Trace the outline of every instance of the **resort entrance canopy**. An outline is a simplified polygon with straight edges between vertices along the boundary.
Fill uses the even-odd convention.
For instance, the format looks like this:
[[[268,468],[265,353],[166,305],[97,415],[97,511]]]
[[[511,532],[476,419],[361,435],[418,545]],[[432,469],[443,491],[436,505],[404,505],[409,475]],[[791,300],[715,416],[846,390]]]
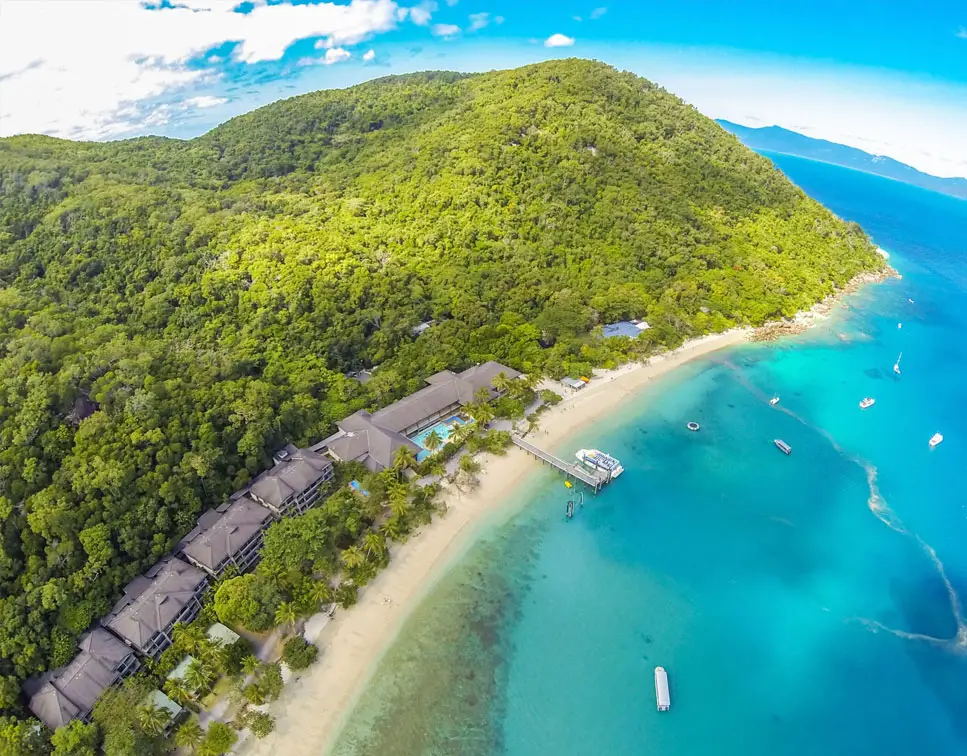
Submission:
[[[498,396],[491,383],[500,372],[512,379],[520,376],[519,372],[491,360],[457,373],[447,370],[436,373],[426,379],[428,386],[374,413],[361,410],[337,423],[339,431],[313,447],[313,451],[326,452],[340,461],[360,460],[370,471],[380,471],[391,466],[397,450],[402,447],[409,448],[415,455],[422,451],[421,447],[408,437],[473,401],[480,388],[486,388],[491,399]]]

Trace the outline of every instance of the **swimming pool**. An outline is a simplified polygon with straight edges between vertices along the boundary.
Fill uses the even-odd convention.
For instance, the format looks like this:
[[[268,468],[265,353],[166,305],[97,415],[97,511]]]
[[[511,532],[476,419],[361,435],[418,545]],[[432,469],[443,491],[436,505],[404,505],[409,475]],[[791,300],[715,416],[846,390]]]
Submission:
[[[441,440],[441,447],[446,444],[449,438],[459,426],[466,424],[468,421],[464,418],[458,415],[454,415],[444,420],[442,420],[411,437],[411,440],[421,447],[422,451],[417,454],[417,461],[422,461],[431,453],[426,447],[426,440],[434,431]]]

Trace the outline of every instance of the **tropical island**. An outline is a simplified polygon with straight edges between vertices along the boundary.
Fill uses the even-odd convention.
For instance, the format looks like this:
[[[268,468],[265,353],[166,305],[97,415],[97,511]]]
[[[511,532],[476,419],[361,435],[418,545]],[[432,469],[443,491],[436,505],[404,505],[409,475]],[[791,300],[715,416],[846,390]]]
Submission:
[[[241,732],[267,736],[273,725],[264,705],[281,694],[283,672],[308,667],[317,652],[292,631],[299,621],[333,605],[348,607],[390,559],[391,548],[448,506],[441,487],[470,488],[480,471],[472,453],[504,450],[509,434],[490,425],[497,416],[517,423],[555,395],[539,391],[538,379],[576,378],[674,350],[689,340],[791,317],[885,264],[861,229],[834,216],[712,121],[647,80],[586,60],[567,60],[478,75],[432,72],[377,80],[345,90],[318,92],[269,105],[189,141],[144,138],[112,143],[74,143],[36,135],[0,139],[0,509],[3,539],[0,568],[0,754],[163,753],[177,743],[208,755],[228,752]],[[151,639],[126,637],[117,618],[168,579],[190,598]],[[196,529],[215,528],[231,514],[251,537],[206,566],[183,560]],[[59,688],[66,671],[113,658],[108,683],[87,710]],[[394,402],[443,385],[456,397],[427,415],[386,419]],[[30,699],[45,684],[66,700],[62,721],[39,726]],[[352,434],[383,434],[390,440],[359,455]],[[638,335],[606,337],[605,327],[635,321],[648,324]],[[300,468],[301,491],[287,495],[281,468]],[[215,700],[232,700],[232,720],[208,716]],[[437,428],[459,406],[461,421]]]

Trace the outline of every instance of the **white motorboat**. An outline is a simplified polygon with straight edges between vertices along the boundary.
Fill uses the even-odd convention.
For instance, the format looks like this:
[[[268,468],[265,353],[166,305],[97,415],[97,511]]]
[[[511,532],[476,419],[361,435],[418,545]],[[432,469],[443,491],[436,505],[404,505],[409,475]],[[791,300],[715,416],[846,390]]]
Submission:
[[[902,351],[896,361],[893,367],[894,374],[901,375],[900,365],[900,361],[902,357]]]
[[[859,408],[864,409],[869,408],[875,404],[875,399],[871,397],[864,397],[859,403]]]
[[[780,400],[780,398],[778,395],[773,397],[773,398],[769,400],[769,405],[774,406],[778,404]]]
[[[581,449],[576,452],[576,458],[585,465],[590,468],[604,472],[611,478],[617,478],[623,471],[623,467],[617,459],[605,453],[595,449]]]
[[[660,666],[655,668],[655,683],[657,706],[658,711],[670,711],[670,697],[667,674],[664,668]]]
[[[928,443],[930,448],[934,448],[941,443],[944,439],[943,435],[938,432],[933,435],[930,439]]]

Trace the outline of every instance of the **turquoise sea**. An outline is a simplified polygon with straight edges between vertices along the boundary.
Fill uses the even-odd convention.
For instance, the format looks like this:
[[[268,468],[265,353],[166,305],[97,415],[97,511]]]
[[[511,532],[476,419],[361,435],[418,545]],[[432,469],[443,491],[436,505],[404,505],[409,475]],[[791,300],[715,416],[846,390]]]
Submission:
[[[626,474],[564,522],[567,489],[550,472],[538,472],[518,495],[516,515],[488,529],[418,607],[383,660],[334,749],[337,756],[442,755],[572,756],[701,755],[967,754],[967,625],[960,599],[967,589],[967,202],[858,172],[791,157],[769,155],[795,182],[842,217],[858,221],[891,256],[904,278],[862,290],[823,325],[798,338],[723,351],[663,378],[622,411],[559,449],[563,455],[590,444],[622,459]],[[657,713],[652,676],[656,664],[669,670],[672,711]],[[777,436],[793,445],[792,457],[783,456],[770,443]],[[938,430],[946,440],[932,451],[926,442]],[[876,405],[863,412],[857,402],[869,394]],[[691,434],[683,426],[694,418],[703,430]],[[891,368],[902,350],[901,378]],[[775,393],[782,399],[775,409],[766,402]]]

